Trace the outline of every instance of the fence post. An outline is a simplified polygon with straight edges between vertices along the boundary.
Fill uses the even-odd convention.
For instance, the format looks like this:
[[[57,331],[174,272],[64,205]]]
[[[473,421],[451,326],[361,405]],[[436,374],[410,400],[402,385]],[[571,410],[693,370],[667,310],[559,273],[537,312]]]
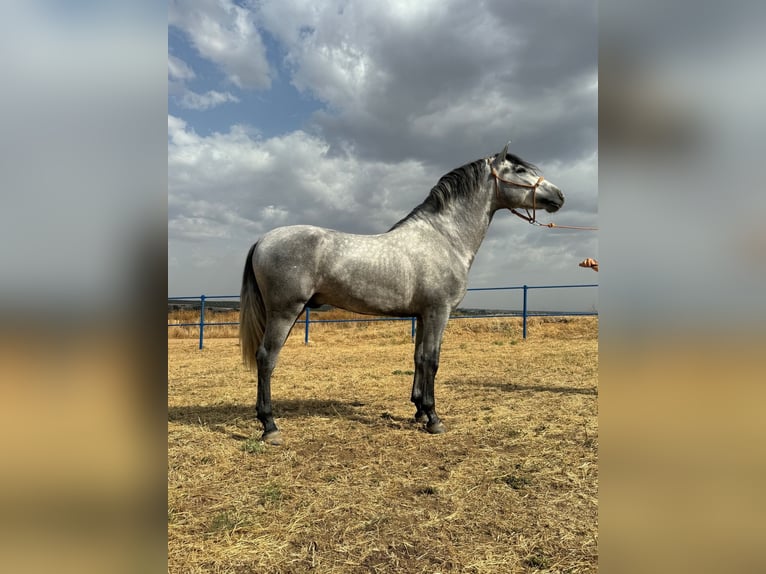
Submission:
[[[411,319],[411,336],[413,341],[415,340],[416,334],[416,318],[413,316]]]
[[[305,325],[304,344],[308,346],[309,340],[309,333],[310,315],[310,311],[309,307],[305,307]]]
[[[525,283],[523,286],[523,339],[527,339],[527,299],[528,287]]]
[[[204,333],[204,325],[205,303],[205,296],[204,294],[200,296],[201,305],[200,308],[199,340],[199,347],[200,351],[203,347]]]

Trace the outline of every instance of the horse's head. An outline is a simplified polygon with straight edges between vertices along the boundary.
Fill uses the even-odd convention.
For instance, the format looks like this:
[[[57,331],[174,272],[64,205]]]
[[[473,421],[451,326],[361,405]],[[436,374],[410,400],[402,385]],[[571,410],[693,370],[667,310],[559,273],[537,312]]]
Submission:
[[[498,207],[511,209],[522,208],[533,211],[531,219],[517,213],[522,217],[534,221],[534,210],[541,208],[548,212],[556,212],[565,202],[564,196],[560,189],[541,175],[538,168],[515,155],[508,153],[508,143],[502,151],[489,161],[490,165],[490,183],[493,187]]]

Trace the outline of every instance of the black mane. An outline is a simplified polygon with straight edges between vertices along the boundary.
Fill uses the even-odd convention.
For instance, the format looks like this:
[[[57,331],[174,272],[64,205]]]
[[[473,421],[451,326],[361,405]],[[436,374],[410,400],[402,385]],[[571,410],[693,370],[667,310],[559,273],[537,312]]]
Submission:
[[[457,168],[441,177],[439,181],[432,189],[424,201],[413,209],[409,214],[393,225],[389,231],[395,229],[408,220],[426,217],[443,212],[448,205],[452,204],[455,200],[468,195],[474,190],[482,172],[481,165],[485,160],[481,159]]]
[[[411,219],[424,218],[444,212],[447,207],[456,201],[474,192],[483,173],[482,167],[487,158],[484,158],[459,167],[441,177],[439,181],[432,189],[424,201],[389,229],[389,232]],[[516,164],[521,165],[535,173],[539,172],[538,167],[512,153],[507,153],[506,158]]]

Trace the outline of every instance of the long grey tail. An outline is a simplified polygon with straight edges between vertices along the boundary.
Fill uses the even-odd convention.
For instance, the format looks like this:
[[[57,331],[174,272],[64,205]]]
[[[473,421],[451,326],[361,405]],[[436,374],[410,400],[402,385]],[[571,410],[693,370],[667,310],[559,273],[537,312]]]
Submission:
[[[263,339],[266,320],[266,311],[262,295],[257,283],[252,263],[253,254],[258,244],[257,241],[251,248],[248,253],[244,269],[240,296],[240,309],[239,336],[243,362],[251,371],[257,371],[256,353]]]

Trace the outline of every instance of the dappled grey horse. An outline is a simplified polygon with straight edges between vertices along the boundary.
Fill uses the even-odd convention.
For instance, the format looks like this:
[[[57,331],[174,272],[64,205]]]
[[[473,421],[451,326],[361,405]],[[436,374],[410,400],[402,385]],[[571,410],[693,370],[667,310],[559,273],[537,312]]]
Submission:
[[[508,152],[507,144],[501,153],[464,165],[443,176],[423,202],[385,233],[374,235],[354,235],[307,225],[286,226],[270,231],[254,244],[247,255],[242,282],[239,333],[244,363],[258,374],[256,413],[264,428],[262,440],[271,444],[282,444],[282,438],[273,418],[270,394],[270,381],[280,351],[296,320],[306,307],[313,308],[326,304],[359,313],[417,318],[414,360],[415,370],[411,399],[416,408],[415,420],[424,423],[428,433],[442,433],[445,429],[435,410],[434,380],[438,367],[442,336],[449,317],[466,293],[468,272],[495,212],[504,207],[533,222],[536,208],[555,213],[563,204],[565,199],[559,188],[543,178],[535,166]],[[527,215],[516,212],[517,207],[527,209]]]

